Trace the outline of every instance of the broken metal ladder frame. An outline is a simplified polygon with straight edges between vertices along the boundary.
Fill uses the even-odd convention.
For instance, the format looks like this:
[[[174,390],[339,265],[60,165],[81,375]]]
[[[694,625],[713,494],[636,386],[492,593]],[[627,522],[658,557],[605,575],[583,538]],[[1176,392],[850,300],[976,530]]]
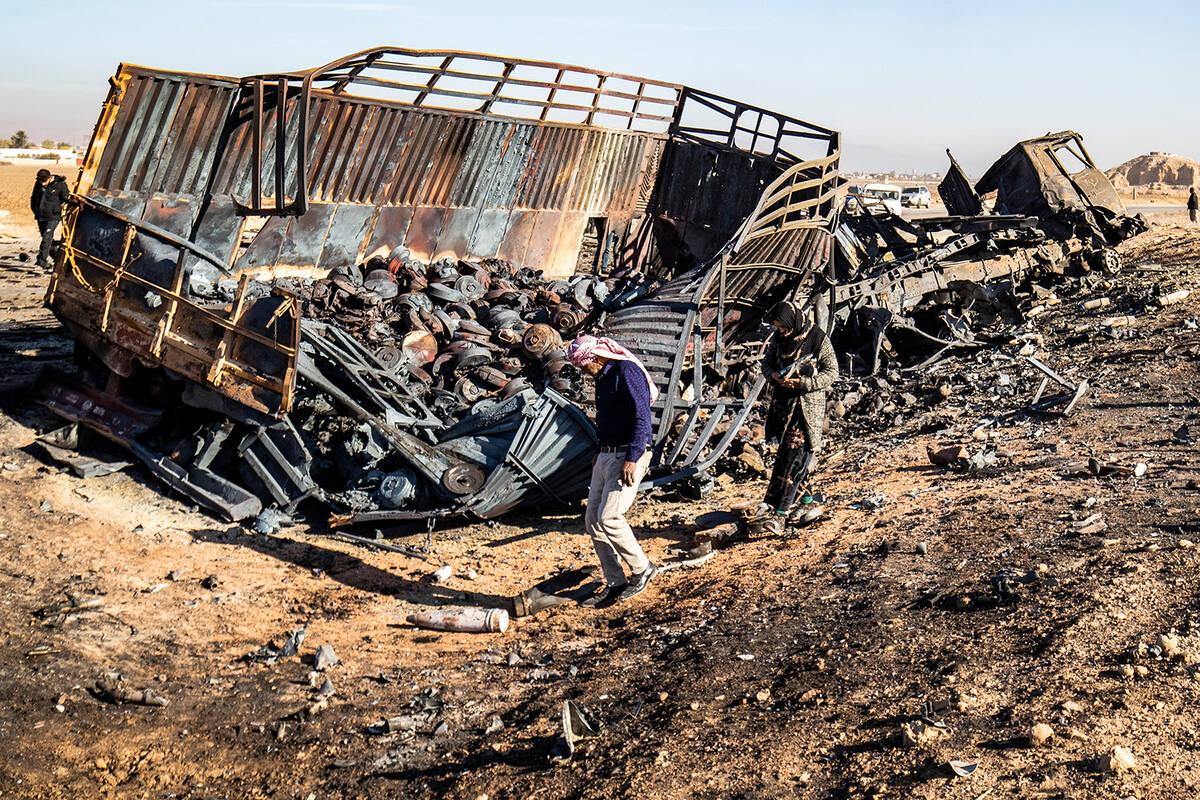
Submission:
[[[1025,360],[1043,374],[1043,378],[1029,406],[1031,410],[1042,413],[1054,413],[1064,416],[1069,415],[1076,405],[1090,389],[1089,382],[1085,378],[1077,384],[1071,382],[1054,371],[1034,356],[1026,356]],[[1056,383],[1068,390],[1067,394],[1056,395],[1043,399],[1043,394],[1051,381]],[[1052,411],[1053,406],[1066,401],[1067,405],[1060,411]]]

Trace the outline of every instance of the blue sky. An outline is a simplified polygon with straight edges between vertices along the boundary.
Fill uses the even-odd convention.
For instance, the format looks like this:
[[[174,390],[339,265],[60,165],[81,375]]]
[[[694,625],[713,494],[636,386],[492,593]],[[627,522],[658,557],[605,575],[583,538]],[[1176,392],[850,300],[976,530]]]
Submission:
[[[1070,127],[1082,133],[1093,156],[1104,168],[1150,150],[1167,150],[1200,159],[1200,63],[1193,51],[1200,36],[1200,5],[1181,2],[932,2],[659,2],[391,2],[387,0],[318,0],[60,1],[51,5],[3,0],[2,17],[10,31],[0,56],[0,137],[22,128],[34,137],[86,142],[117,62],[235,76],[310,67],[377,45],[471,50],[570,63],[682,83],[755,104],[843,131],[843,168],[942,171],[948,146],[976,178],[991,161],[1019,139]]]

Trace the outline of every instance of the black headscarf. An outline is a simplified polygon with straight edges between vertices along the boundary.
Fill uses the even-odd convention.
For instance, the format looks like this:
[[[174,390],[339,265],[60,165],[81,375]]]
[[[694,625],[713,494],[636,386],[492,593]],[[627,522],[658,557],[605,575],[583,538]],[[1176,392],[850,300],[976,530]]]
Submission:
[[[809,326],[809,321],[807,316],[801,308],[794,301],[782,301],[772,308],[770,314],[772,322],[779,322],[787,328],[791,336],[796,337],[806,332]]]

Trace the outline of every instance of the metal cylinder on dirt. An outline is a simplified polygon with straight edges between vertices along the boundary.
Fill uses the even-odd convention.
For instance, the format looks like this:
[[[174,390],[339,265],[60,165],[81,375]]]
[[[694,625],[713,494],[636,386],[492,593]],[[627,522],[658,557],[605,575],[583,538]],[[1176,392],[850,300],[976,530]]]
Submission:
[[[505,632],[509,624],[509,616],[506,610],[497,608],[459,607],[445,607],[408,615],[407,621],[418,627],[445,631],[468,632]]]

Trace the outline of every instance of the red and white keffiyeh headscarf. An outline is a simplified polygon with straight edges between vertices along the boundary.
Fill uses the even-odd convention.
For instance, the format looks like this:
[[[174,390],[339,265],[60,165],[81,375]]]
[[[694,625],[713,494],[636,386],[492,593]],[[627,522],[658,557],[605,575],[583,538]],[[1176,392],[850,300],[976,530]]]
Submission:
[[[599,356],[613,360],[630,361],[640,369],[646,379],[649,389],[651,404],[657,400],[659,392],[653,380],[643,364],[632,352],[622,345],[609,338],[586,335],[577,338],[571,342],[567,350],[567,358],[575,367],[580,367]]]

